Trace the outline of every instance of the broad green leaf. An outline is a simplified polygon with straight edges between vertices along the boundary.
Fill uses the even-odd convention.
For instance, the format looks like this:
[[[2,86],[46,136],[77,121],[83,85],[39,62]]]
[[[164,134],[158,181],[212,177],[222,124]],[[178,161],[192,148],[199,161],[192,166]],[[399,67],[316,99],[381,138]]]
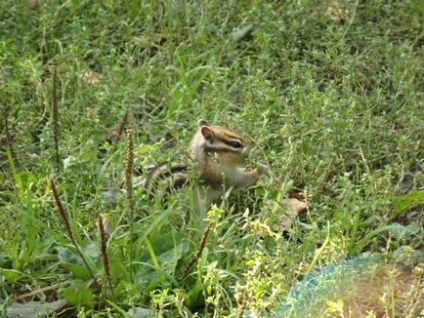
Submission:
[[[75,306],[85,306],[94,304],[95,296],[89,288],[83,281],[79,280],[75,280],[71,285],[63,289],[61,293],[64,299],[66,300],[71,304]]]
[[[418,204],[424,204],[424,191],[419,191],[415,192],[409,193],[403,196],[396,198],[394,204],[394,211],[396,215]]]
[[[15,283],[19,281],[19,280],[22,276],[20,272],[12,269],[1,269],[0,274],[0,276],[3,276],[8,281],[11,283]]]

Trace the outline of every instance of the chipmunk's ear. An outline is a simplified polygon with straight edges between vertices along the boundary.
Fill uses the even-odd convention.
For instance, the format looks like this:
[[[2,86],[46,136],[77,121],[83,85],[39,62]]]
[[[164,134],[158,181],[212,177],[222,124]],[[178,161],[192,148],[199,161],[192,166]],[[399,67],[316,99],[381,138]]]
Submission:
[[[206,120],[200,119],[198,122],[198,127],[206,126],[210,126],[208,122]]]
[[[212,139],[214,134],[213,133],[212,129],[210,129],[210,127],[203,125],[200,130],[202,135],[205,139],[210,140]]]

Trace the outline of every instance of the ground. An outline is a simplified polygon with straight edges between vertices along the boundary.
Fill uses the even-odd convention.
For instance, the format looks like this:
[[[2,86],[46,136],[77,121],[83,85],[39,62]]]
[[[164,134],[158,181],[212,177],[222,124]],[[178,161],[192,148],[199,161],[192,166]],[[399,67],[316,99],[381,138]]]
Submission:
[[[235,317],[248,310],[263,315],[277,306],[299,278],[324,265],[367,253],[380,253],[386,260],[416,267],[423,247],[424,141],[424,7],[420,1],[185,1],[181,0],[145,1],[5,1],[0,4],[0,172],[0,300],[5,304],[33,300],[66,300],[74,309],[67,312],[80,317],[100,317],[124,315],[130,308],[151,308],[155,315]],[[145,176],[147,167],[165,161],[185,161],[185,150],[199,118],[229,128],[255,141],[255,150],[246,160],[246,164],[264,163],[272,167],[273,177],[261,179],[256,188],[233,197],[234,209],[226,200],[211,211],[211,228],[201,255],[182,279],[184,270],[199,249],[203,229],[202,222],[186,221],[191,209],[184,201],[187,191],[172,195],[166,207],[148,197],[136,181]],[[280,218],[267,211],[265,201],[286,199],[289,192],[309,205],[286,232],[276,224]],[[110,222],[111,234],[101,249],[98,221],[100,213]],[[133,186],[128,185],[128,151],[134,154]]]

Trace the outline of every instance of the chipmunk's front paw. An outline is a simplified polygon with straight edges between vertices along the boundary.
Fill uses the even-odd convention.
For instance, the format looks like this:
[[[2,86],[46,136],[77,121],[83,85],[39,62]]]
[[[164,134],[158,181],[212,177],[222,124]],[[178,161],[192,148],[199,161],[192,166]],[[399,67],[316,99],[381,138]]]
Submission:
[[[257,163],[257,170],[259,175],[268,175],[268,177],[271,173],[270,168],[266,165],[259,163]]]

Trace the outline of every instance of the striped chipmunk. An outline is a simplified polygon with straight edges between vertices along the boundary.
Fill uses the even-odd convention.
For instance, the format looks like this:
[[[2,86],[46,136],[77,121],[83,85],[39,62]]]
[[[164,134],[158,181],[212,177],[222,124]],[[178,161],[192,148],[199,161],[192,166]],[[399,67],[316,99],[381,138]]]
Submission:
[[[228,191],[237,191],[251,186],[255,184],[261,175],[270,175],[270,170],[266,165],[258,163],[256,169],[248,170],[240,166],[242,152],[249,146],[249,142],[244,138],[229,130],[219,126],[213,126],[203,119],[198,122],[198,128],[189,145],[188,150],[189,156],[194,165],[194,178],[190,178],[189,167],[183,164],[163,164],[156,167],[151,170],[145,182],[145,188],[147,192],[153,195],[155,191],[155,186],[158,180],[165,178],[170,185],[167,190],[167,192],[185,185],[189,184],[194,191],[194,208],[198,215],[203,215],[210,204]],[[199,182],[192,182],[197,179]]]

